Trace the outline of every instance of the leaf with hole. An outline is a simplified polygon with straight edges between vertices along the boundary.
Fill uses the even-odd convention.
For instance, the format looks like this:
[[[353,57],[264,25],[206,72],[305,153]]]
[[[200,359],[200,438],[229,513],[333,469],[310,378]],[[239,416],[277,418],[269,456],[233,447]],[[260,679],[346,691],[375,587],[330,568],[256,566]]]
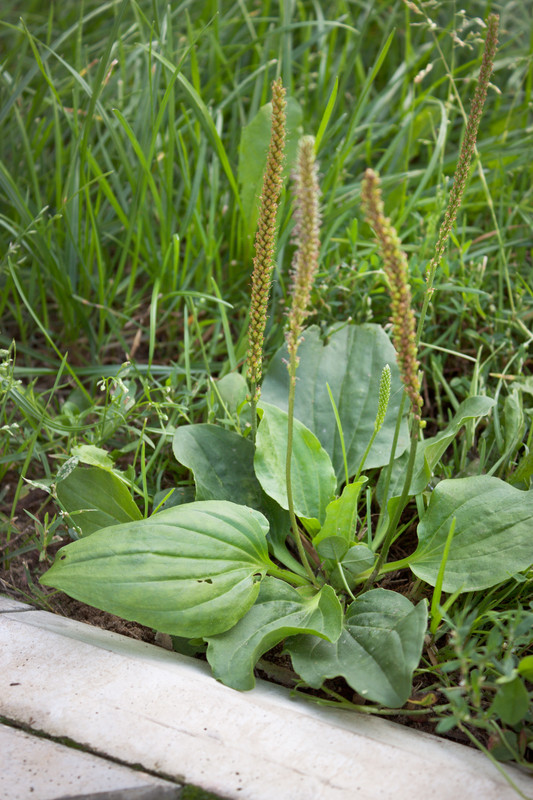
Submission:
[[[224,501],[206,501],[177,506],[161,512],[148,519],[107,528],[70,544],[60,550],[53,565],[41,579],[41,583],[61,590],[81,601],[122,617],[173,635],[185,637],[203,637],[223,632],[233,626],[252,606],[258,594],[260,581],[271,564],[268,554],[266,538],[268,523],[262,514],[249,508]]]

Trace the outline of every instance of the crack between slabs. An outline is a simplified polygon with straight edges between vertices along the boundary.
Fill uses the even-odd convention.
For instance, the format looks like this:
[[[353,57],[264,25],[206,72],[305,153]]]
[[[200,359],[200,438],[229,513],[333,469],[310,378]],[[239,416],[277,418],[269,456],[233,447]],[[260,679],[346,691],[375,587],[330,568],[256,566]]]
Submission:
[[[32,728],[31,725],[0,715],[0,724],[12,729],[17,730],[40,739],[43,739],[79,752],[84,752],[111,763],[130,769],[135,772],[141,772],[150,776],[164,780],[173,784],[180,788],[185,786],[186,782],[184,777],[178,779],[168,774],[149,769],[138,763],[132,764],[126,761],[112,756],[84,743],[78,742],[70,737],[66,736],[54,736],[41,729]]]

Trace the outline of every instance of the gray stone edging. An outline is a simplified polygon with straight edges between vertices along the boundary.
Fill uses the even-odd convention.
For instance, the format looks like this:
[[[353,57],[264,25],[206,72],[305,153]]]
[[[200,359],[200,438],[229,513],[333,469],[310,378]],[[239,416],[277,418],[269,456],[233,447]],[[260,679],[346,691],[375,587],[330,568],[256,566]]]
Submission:
[[[302,699],[292,698],[286,689],[259,680],[254,691],[241,694],[213,680],[206,664],[147,644],[42,611],[30,610],[22,614],[11,607],[0,615],[0,714],[53,736],[67,737],[91,750],[182,783],[193,784],[227,798],[246,800],[449,800],[514,800],[518,796],[487,758],[475,750],[383,720],[336,709],[318,707]],[[527,798],[533,799],[533,779],[515,767],[505,766],[509,774]]]

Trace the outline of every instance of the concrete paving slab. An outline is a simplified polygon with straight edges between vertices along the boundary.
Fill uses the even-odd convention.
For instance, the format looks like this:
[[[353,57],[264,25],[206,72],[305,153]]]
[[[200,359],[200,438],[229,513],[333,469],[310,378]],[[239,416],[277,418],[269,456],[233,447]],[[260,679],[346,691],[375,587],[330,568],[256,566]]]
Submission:
[[[317,707],[301,699],[293,699],[283,688],[261,681],[253,692],[239,693],[214,681],[204,663],[119,635],[39,611],[0,614],[0,714],[58,737],[65,736],[107,755],[235,800],[446,800],[516,800],[517,795],[495,767],[478,751],[382,720],[335,709]],[[533,799],[533,779],[515,768],[505,767],[525,797]]]
[[[181,787],[142,772],[135,771],[95,756],[0,724],[0,749],[2,764],[0,783],[0,800],[92,800],[179,800]]]
[[[29,604],[20,602],[9,597],[0,595],[0,614],[2,613],[14,611],[22,611],[35,610],[35,608]]]

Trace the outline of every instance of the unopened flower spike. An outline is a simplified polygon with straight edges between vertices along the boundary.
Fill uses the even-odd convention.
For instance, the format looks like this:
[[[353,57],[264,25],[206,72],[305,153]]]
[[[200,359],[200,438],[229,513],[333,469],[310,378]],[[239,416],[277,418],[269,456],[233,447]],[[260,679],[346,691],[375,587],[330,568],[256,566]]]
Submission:
[[[368,456],[374,443],[376,437],[380,431],[384,423],[390,398],[391,386],[391,372],[389,364],[385,364],[382,370],[380,378],[378,397],[378,408],[374,425],[374,429],[358,468],[353,482],[357,482],[366,462]]]
[[[383,368],[380,379],[378,402],[378,409],[374,428],[376,432],[379,432],[384,423],[386,414],[388,407],[390,398],[391,386],[391,372],[390,367],[387,363]]]
[[[411,303],[411,294],[408,276],[407,258],[401,247],[401,242],[389,218],[385,217],[378,176],[372,169],[367,169],[362,183],[362,197],[363,207],[367,221],[374,231],[384,263],[384,267],[388,280],[391,303],[391,321],[393,325],[393,340],[396,350],[401,377],[410,400],[415,418],[419,421],[422,402],[420,391],[420,380],[418,374],[419,364],[417,358],[415,319]]]
[[[248,376],[251,386],[252,402],[255,407],[259,394],[259,386],[262,376],[262,366],[264,335],[267,317],[267,310],[274,264],[276,220],[283,180],[283,170],[285,139],[286,135],[285,91],[280,79],[272,83],[272,97],[271,136],[263,182],[255,244],[255,254],[253,265],[248,343]]]

